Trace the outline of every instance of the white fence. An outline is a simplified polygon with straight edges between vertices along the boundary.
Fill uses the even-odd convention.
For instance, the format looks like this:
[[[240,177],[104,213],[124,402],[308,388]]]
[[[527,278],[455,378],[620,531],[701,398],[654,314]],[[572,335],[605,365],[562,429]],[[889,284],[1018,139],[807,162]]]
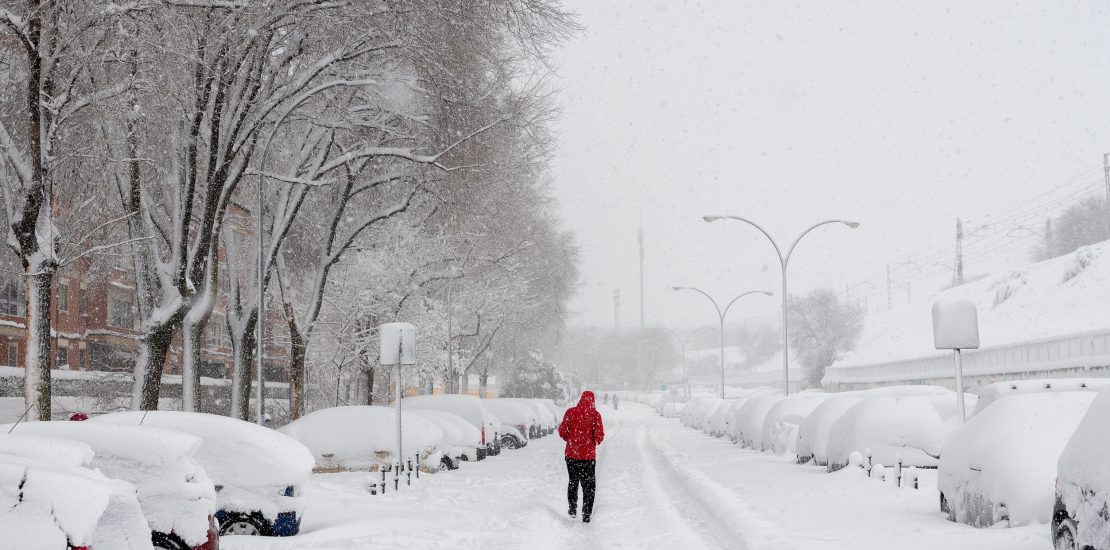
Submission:
[[[990,382],[1006,379],[1082,376],[1110,376],[1110,329],[1052,337],[1019,343],[988,347],[963,352],[963,369],[971,390]],[[936,354],[917,358],[869,364],[834,366],[827,369],[822,385],[830,391],[841,391],[893,384],[947,384],[953,377],[953,360],[950,352],[937,352]]]

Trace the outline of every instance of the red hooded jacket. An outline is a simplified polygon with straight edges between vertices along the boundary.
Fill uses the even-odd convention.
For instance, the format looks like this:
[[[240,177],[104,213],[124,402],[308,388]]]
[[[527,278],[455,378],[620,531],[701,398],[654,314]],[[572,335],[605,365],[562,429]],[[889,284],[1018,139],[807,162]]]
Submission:
[[[584,391],[577,405],[567,410],[559,427],[559,436],[566,441],[565,457],[580,460],[596,460],[596,455],[595,447],[602,442],[604,435],[603,425],[601,416],[594,406],[594,394],[590,391]]]

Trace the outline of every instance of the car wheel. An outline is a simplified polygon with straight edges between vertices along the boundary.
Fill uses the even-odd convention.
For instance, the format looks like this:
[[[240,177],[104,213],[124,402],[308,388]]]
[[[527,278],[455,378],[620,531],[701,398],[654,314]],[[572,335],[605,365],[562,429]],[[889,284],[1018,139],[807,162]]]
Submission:
[[[1076,525],[1074,521],[1069,518],[1062,520],[1057,528],[1053,538],[1054,550],[1078,550],[1076,542]]]
[[[190,550],[187,544],[181,539],[177,535],[158,532],[152,532],[151,538],[153,547],[162,550]]]
[[[230,514],[220,527],[219,535],[237,535],[260,536],[265,535],[268,530],[263,522],[260,518],[253,515],[239,514]]]

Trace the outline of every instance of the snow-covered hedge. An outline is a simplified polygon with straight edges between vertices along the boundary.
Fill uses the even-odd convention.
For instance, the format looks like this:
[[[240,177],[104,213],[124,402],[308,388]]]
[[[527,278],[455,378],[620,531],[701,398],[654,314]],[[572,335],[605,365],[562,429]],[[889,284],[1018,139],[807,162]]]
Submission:
[[[938,486],[945,498],[949,519],[985,528],[1008,518],[1011,527],[1036,522],[1045,523],[1050,520],[1054,502],[1054,483],[1057,473],[1057,463],[1066,444],[1095,397],[1092,392],[1054,392],[1050,393],[1018,393],[996,400],[978,413],[946,440],[939,465]]]

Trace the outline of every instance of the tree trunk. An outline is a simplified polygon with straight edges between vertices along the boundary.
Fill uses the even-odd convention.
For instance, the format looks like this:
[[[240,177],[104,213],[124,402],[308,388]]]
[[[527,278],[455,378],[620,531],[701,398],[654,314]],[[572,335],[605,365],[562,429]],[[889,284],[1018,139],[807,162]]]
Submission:
[[[249,419],[249,408],[255,345],[256,341],[255,326],[257,319],[257,311],[248,318],[243,331],[237,338],[233,337],[234,348],[233,353],[233,369],[230,416],[244,420]]]
[[[459,394],[468,395],[469,393],[469,374],[464,372],[461,376],[460,390]]]
[[[50,319],[52,271],[40,271],[27,277],[27,292],[28,316],[25,367],[25,405],[29,408],[26,420],[51,420],[51,371],[53,359],[51,352],[51,326]]]
[[[291,421],[300,418],[304,412],[304,387],[305,365],[305,343],[297,323],[292,305],[287,302],[283,304],[289,330],[290,340],[290,364],[289,368],[290,382],[290,405],[289,412]],[[372,375],[369,388],[372,389]],[[368,397],[368,401],[372,401],[372,397]]]
[[[160,393],[163,366],[177,328],[180,324],[181,315],[177,314],[170,320],[162,324],[158,324],[146,330],[140,339],[140,350],[134,370],[134,380],[132,396],[132,410],[157,410]]]
[[[188,412],[201,412],[200,369],[202,342],[204,330],[206,326],[207,318],[198,322],[191,321],[187,315],[182,326],[183,345],[182,360],[182,410]]]
[[[487,398],[488,379],[489,375],[488,372],[483,372],[479,374],[479,396],[482,400]]]
[[[372,365],[366,372],[366,394],[367,400],[365,405],[374,405],[374,393],[375,371]]]

